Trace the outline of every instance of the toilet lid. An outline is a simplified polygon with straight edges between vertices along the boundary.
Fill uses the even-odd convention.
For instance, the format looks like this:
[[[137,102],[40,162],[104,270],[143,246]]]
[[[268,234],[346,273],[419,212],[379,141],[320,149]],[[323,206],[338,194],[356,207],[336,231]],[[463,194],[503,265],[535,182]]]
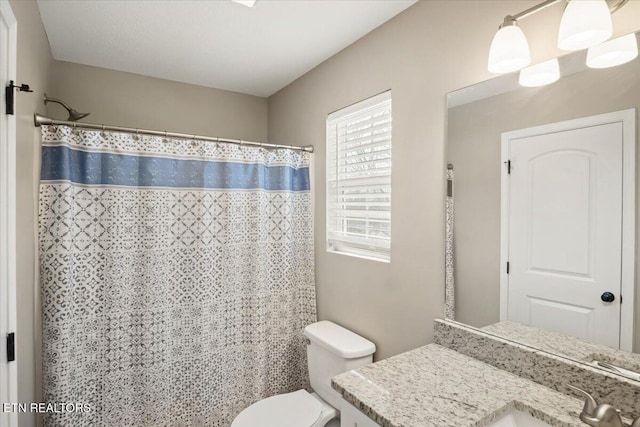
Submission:
[[[273,396],[257,402],[242,411],[234,420],[231,427],[311,427],[316,422],[320,415],[322,410],[322,404],[315,398],[305,390],[299,390],[295,392]]]

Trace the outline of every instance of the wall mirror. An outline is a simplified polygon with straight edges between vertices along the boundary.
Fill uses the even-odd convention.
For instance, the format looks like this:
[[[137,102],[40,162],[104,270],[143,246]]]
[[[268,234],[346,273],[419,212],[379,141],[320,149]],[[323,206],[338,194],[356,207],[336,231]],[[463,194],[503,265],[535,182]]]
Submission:
[[[611,68],[588,68],[586,51],[579,51],[557,58],[561,77],[553,83],[537,87],[525,87],[519,73],[504,75],[448,94],[447,154],[448,174],[448,229],[452,234],[447,270],[449,301],[456,301],[447,307],[447,317],[493,334],[601,368],[640,381],[640,283],[637,272],[638,252],[636,243],[638,190],[637,120],[640,107],[640,58]]]

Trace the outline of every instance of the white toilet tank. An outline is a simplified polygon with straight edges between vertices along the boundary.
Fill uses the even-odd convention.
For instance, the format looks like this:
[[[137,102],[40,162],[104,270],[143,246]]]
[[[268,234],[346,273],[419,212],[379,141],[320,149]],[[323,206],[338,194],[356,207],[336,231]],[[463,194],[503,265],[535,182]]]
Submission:
[[[341,396],[331,387],[331,378],[339,374],[370,364],[376,349],[374,344],[366,339],[334,323],[327,321],[319,321],[304,328],[304,334],[308,338],[307,353],[310,382],[313,389],[320,397],[335,408],[339,409]]]

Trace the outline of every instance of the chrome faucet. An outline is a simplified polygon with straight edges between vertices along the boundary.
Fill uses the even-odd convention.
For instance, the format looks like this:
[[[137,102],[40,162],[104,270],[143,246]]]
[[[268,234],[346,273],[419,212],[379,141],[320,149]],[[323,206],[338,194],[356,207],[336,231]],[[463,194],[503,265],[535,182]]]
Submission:
[[[625,426],[620,415],[620,411],[614,407],[608,404],[598,404],[594,397],[584,390],[571,385],[566,385],[571,389],[581,394],[585,397],[585,403],[582,411],[579,416],[580,420],[593,427],[625,427]],[[640,427],[640,416],[633,421],[630,427]]]

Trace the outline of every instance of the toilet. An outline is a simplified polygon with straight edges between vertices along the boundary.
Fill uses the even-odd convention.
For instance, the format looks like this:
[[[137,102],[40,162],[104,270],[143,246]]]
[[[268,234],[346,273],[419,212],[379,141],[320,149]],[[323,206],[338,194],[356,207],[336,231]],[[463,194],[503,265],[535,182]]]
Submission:
[[[242,411],[234,420],[231,427],[319,427],[338,425],[337,418],[341,397],[331,386],[331,378],[341,373],[364,366],[371,363],[376,347],[372,342],[330,321],[320,321],[306,327],[303,332],[307,339],[307,354],[310,382],[314,392],[310,393],[303,389],[290,393],[273,396],[257,402]]]

